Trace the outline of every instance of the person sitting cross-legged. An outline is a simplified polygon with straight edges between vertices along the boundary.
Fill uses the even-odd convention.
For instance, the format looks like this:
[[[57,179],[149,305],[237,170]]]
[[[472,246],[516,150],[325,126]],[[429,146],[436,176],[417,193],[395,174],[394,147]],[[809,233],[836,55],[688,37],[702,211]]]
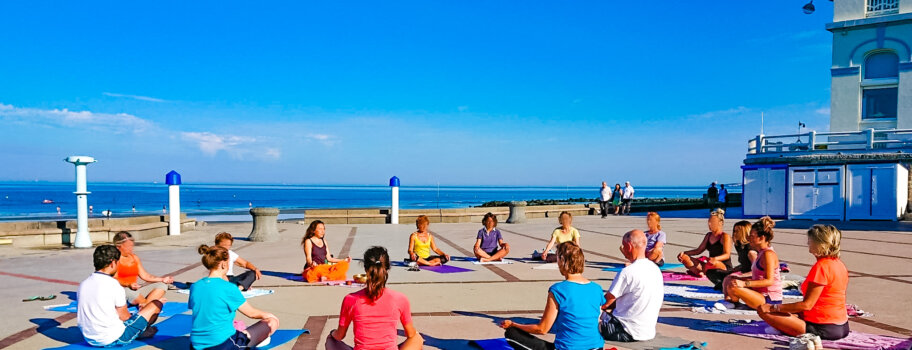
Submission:
[[[496,227],[497,223],[497,218],[495,214],[488,212],[483,218],[482,222],[484,227],[478,231],[474,248],[474,254],[481,262],[494,261],[501,261],[509,252],[509,244],[505,243],[500,232]]]
[[[416,225],[417,231],[411,234],[409,240],[408,252],[410,261],[417,263],[418,265],[429,266],[438,266],[446,264],[450,260],[450,256],[438,248],[436,244],[433,236],[428,229],[429,225],[429,218],[425,215],[419,215],[416,220]],[[431,255],[432,250],[436,255]]]
[[[605,304],[605,298],[600,285],[582,276],[585,265],[585,258],[582,250],[575,242],[569,241],[558,245],[556,254],[558,267],[565,280],[554,284],[549,288],[546,305],[539,322],[534,324],[522,324],[514,322],[510,319],[503,320],[500,326],[505,329],[505,339],[515,349],[545,349],[572,350],[603,349],[604,341],[599,333],[598,319],[601,305]],[[531,334],[547,334],[550,330],[555,334],[554,343],[547,342]],[[656,269],[653,263],[646,261]]]
[[[121,346],[129,344],[135,339],[151,337],[158,331],[154,325],[166,299],[161,298],[148,302],[136,313],[131,315],[129,311],[124,290],[113,276],[117,272],[121,253],[114,245],[101,245],[96,248],[93,254],[93,262],[96,271],[79,285],[77,293],[77,325],[86,341],[92,346],[99,347]]]
[[[605,295],[606,303],[602,306],[605,311],[599,323],[599,330],[605,340],[623,342],[628,342],[650,340],[655,337],[657,320],[664,298],[664,287],[661,272],[657,265],[646,257],[646,250],[647,238],[642,230],[633,230],[624,235],[620,249],[623,255],[632,263],[625,267],[617,274]]]

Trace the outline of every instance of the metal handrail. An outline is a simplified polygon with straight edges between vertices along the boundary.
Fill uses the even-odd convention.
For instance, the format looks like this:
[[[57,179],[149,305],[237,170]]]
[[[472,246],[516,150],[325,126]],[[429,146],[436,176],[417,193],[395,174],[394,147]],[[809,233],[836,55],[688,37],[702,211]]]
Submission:
[[[801,134],[791,134],[770,136],[760,135],[748,140],[748,154],[796,152],[809,152],[820,151],[817,146],[823,146],[824,150],[832,146],[850,146],[848,147],[840,147],[839,150],[868,150],[873,149],[877,146],[895,144],[912,146],[912,129],[903,129],[881,130],[867,129],[862,131],[844,132],[830,132],[818,133],[814,131]],[[858,136],[864,139],[829,141],[830,136]],[[895,139],[896,135],[909,135],[909,139]],[[857,145],[865,145],[861,147],[852,147]],[[797,140],[782,141],[794,138]]]

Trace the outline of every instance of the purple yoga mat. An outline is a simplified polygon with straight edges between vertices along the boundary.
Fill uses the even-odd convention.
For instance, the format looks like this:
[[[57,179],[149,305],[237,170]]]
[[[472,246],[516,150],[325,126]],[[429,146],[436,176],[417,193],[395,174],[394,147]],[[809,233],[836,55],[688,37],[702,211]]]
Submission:
[[[857,350],[877,349],[892,350],[908,350],[912,343],[912,339],[904,339],[887,336],[863,333],[852,331],[848,336],[842,339],[833,341],[823,340],[823,346],[828,349]],[[782,334],[774,335],[764,333],[768,324],[764,322],[757,322],[731,328],[731,333],[760,338],[781,341],[788,343],[791,337]]]
[[[447,265],[442,265],[440,266],[421,266],[420,268],[423,270],[431,271],[444,274],[449,273],[457,273],[474,271],[474,270]]]

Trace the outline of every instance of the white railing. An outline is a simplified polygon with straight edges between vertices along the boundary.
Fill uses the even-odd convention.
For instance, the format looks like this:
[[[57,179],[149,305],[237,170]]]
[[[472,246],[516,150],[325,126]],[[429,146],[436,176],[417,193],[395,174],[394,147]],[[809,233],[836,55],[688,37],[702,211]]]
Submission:
[[[866,17],[872,17],[885,15],[898,13],[899,9],[899,0],[866,0]]]
[[[859,151],[881,149],[912,148],[912,129],[904,129],[882,130],[867,129],[862,131],[852,132],[836,132],[818,133],[814,131],[801,134],[780,135],[772,136],[759,135],[748,141],[748,154],[806,152],[849,151]]]

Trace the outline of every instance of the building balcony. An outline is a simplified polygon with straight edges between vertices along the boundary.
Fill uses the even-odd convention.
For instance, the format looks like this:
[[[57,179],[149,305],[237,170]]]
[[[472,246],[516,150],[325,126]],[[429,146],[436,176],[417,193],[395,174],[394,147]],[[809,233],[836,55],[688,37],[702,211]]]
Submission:
[[[895,14],[899,12],[899,0],[866,0],[866,6],[865,17],[869,18],[874,17]]]
[[[839,159],[850,159],[876,161],[912,160],[912,129],[896,129],[882,130],[868,129],[863,131],[849,132],[834,132],[818,133],[814,131],[798,134],[768,136],[764,135],[759,135],[748,141],[748,149],[745,164],[756,164],[798,161],[803,162],[812,162]]]

